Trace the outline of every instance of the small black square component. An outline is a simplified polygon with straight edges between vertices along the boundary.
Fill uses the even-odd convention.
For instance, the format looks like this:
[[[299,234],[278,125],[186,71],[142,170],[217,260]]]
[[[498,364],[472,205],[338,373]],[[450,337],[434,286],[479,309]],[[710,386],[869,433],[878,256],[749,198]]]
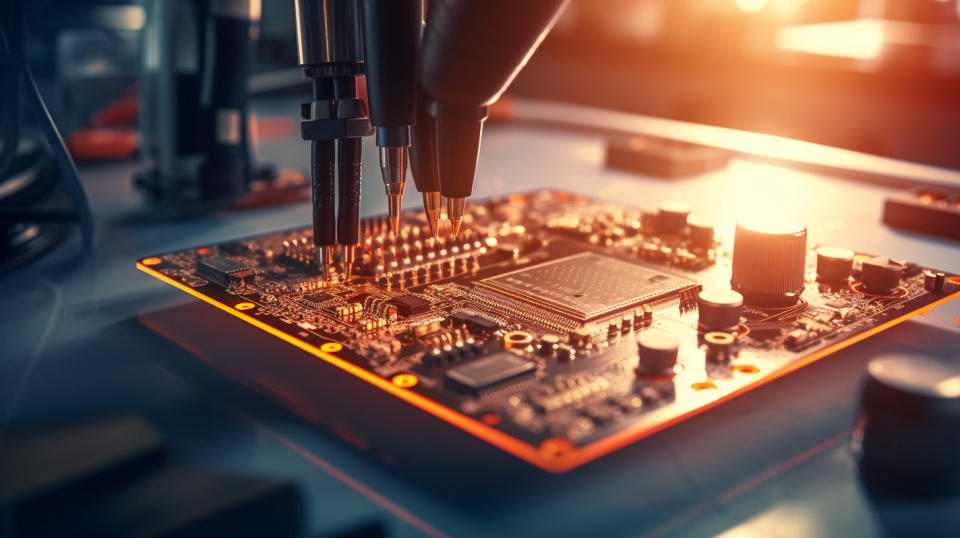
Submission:
[[[319,308],[322,303],[329,300],[334,298],[334,296],[328,293],[324,292],[318,292],[306,295],[301,299],[302,303],[314,308]]]
[[[252,268],[228,258],[215,255],[197,257],[196,270],[199,275],[218,283],[225,287],[234,284],[242,284],[246,278],[252,277],[255,274]]]
[[[521,358],[508,352],[499,352],[499,353],[486,357],[452,368],[446,372],[445,377],[448,386],[461,392],[470,392],[475,394],[508,381],[533,374],[536,368],[535,362]]]
[[[407,317],[427,312],[430,306],[430,302],[420,297],[410,294],[399,297],[390,300],[390,304],[396,305],[400,316]]]

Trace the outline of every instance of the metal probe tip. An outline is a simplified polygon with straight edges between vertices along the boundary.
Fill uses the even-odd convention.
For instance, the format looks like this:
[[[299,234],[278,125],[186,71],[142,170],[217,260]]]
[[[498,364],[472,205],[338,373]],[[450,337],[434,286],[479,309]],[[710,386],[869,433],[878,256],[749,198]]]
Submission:
[[[396,194],[388,194],[388,201],[389,219],[391,230],[396,238],[399,236],[399,225],[401,209],[402,195]]]
[[[407,146],[385,146],[380,148],[379,154],[381,171],[388,200],[388,211],[391,228],[395,236],[399,234],[399,221],[401,210],[401,205],[405,184],[408,150]]]
[[[355,259],[355,253],[356,245],[343,245],[343,259],[345,282],[349,282],[352,276],[352,272]]]
[[[333,247],[329,246],[317,246],[315,261],[321,275],[324,280],[329,280],[330,275],[329,274],[328,268],[333,259]]]
[[[431,234],[434,239],[439,239],[439,224],[441,216],[441,195],[439,191],[422,192],[423,205],[427,218]]]
[[[463,218],[466,198],[458,197],[447,197],[447,211],[448,219],[451,224],[451,237],[456,238],[459,234]]]

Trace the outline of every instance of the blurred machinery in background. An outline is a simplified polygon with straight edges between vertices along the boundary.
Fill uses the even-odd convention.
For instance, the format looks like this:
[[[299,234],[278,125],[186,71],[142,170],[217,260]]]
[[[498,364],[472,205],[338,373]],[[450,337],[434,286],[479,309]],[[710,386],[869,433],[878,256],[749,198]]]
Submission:
[[[256,171],[252,151],[247,102],[247,82],[260,12],[260,0],[151,0],[144,3],[148,22],[143,33],[142,62],[139,88],[140,104],[141,157],[145,166],[136,179],[136,185],[154,205],[176,212],[195,212],[228,205],[246,195]]]

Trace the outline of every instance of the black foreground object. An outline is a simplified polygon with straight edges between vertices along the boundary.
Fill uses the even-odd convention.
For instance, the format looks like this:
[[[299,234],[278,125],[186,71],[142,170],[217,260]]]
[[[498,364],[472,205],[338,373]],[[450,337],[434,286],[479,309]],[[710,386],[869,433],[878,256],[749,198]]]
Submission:
[[[0,500],[8,514],[13,536],[45,537],[50,536],[94,537],[129,536],[197,537],[206,536],[299,536],[302,532],[302,505],[298,489],[291,483],[272,479],[242,476],[170,463],[161,435],[142,419],[129,415],[118,415],[10,434],[0,439]]]
[[[868,367],[868,377],[862,393],[860,418],[854,436],[862,477],[869,486],[888,493],[911,497],[949,496],[960,493],[960,403],[960,364],[920,357],[886,357],[873,360]]]

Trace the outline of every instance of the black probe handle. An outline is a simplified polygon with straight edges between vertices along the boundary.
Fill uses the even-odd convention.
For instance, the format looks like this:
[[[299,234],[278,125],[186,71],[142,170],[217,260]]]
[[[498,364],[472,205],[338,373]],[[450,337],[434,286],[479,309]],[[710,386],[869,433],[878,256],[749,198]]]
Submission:
[[[364,39],[365,70],[371,121],[376,126],[408,126],[413,123],[415,96],[417,84],[416,72],[418,48],[422,25],[422,0],[363,0],[361,5]],[[407,145],[396,143],[388,145]]]
[[[334,140],[319,140],[311,142],[311,169],[313,208],[313,222],[314,244],[318,246],[331,246],[336,244],[336,184],[337,180],[335,168],[336,163],[335,144]]]
[[[343,245],[354,245],[359,243],[360,229],[360,208],[362,173],[362,138],[342,138],[337,141],[338,147],[338,153],[337,157],[338,165],[339,209],[337,217],[337,232],[338,242]]]
[[[410,157],[410,165],[416,188],[418,192],[439,192],[441,188],[437,157],[436,120],[429,113],[428,106],[430,98],[422,88],[417,93],[417,100],[415,110],[415,121],[412,131]]]

